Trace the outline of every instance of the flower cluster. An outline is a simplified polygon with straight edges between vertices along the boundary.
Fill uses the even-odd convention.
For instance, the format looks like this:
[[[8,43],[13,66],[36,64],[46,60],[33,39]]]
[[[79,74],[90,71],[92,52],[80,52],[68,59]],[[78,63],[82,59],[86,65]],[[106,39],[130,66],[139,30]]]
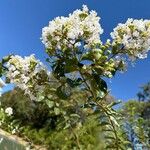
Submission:
[[[0,118],[0,127],[4,127],[3,130],[4,128],[8,130],[7,131],[11,132],[13,134],[17,133],[18,131],[19,133],[19,128],[20,126],[18,122],[14,121],[12,121],[13,117],[14,117],[13,114],[14,114],[13,109],[12,107],[2,108],[0,105],[0,115],[1,113]],[[0,144],[2,141],[2,139],[0,139]]]
[[[122,44],[123,48],[125,51],[126,54],[127,52],[129,56],[134,59],[137,58],[146,58],[148,50],[150,50],[150,20],[142,20],[144,19],[138,20],[128,19],[126,23],[124,24],[118,24],[118,25],[111,34],[111,36],[113,39],[113,43],[114,45],[118,44]]]
[[[13,109],[10,107],[8,107],[5,109],[5,113],[9,116],[11,116],[13,113]]]
[[[49,26],[43,28],[42,33],[42,41],[46,48],[49,49],[49,54],[55,54],[53,53],[57,50],[60,50],[65,51],[66,49],[80,46],[83,41],[84,43],[86,48],[88,48],[97,43],[101,43],[100,36],[103,32],[103,29],[102,29],[100,24],[99,23],[100,17],[98,17],[96,12],[94,11],[89,11],[87,7],[88,6],[83,5],[83,9],[81,10],[77,10],[75,11],[67,17],[58,17],[54,19],[55,20],[49,22]]]
[[[6,65],[8,69],[8,70],[6,73],[6,77],[9,82],[14,84],[20,88],[25,91],[25,94],[28,94],[32,100],[37,100],[37,94],[45,88],[46,84],[45,82],[49,80],[49,75],[51,75],[47,71],[44,65],[32,55],[23,58],[23,57],[16,55],[15,56],[11,56],[10,60],[8,61]]]

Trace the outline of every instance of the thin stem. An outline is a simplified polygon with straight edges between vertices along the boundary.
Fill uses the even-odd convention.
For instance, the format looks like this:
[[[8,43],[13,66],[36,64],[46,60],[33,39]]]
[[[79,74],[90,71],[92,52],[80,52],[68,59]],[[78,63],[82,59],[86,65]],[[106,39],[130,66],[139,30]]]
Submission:
[[[81,71],[79,71],[82,78],[86,86],[91,94],[94,98],[94,102],[96,102],[96,103],[104,112],[108,118],[111,125],[113,129],[115,135],[117,147],[116,149],[119,150],[118,144],[119,146],[118,141],[118,137],[116,129],[112,120],[110,117],[110,116],[107,109],[103,106],[103,104],[98,103],[95,99],[94,93],[93,92],[88,84],[85,79],[83,73],[82,75]]]
[[[111,59],[115,57],[118,53],[117,53],[115,54],[114,54],[106,60],[107,62]]]
[[[96,104],[101,107],[104,112],[107,116],[112,127],[115,135],[117,147],[116,149],[119,150],[118,144],[119,146],[118,141],[119,141],[118,138],[117,132],[113,122],[111,118],[110,117],[110,116],[108,112],[106,108],[105,110],[105,106],[104,108],[103,105],[98,103],[97,101]]]
[[[106,61],[107,62],[111,59],[113,58],[120,53],[121,55],[123,50],[124,50],[124,46],[122,46],[115,54],[111,54],[113,55],[109,57]]]
[[[84,75],[80,70],[79,68],[79,72],[83,80],[83,83],[85,83],[85,85],[91,94],[94,99],[94,103],[95,101],[97,105],[101,108],[108,118],[113,130],[115,137],[116,141],[116,145],[117,145],[116,149],[119,150],[118,137],[116,129],[114,124],[109,114],[107,109],[103,106],[103,104],[97,102],[95,95],[90,86],[87,82],[84,76]],[[108,61],[112,58],[116,56],[118,53],[114,54],[109,58],[106,60]],[[77,134],[75,134],[77,141],[77,142],[79,145],[78,141],[79,143],[78,138],[76,135]],[[76,55],[74,52],[74,57],[76,57]]]
[[[84,83],[85,83],[85,84],[87,88],[90,92],[93,97],[95,97],[93,92],[90,87],[86,81],[86,78],[85,80],[84,76],[81,71],[79,71]]]
[[[80,146],[80,144],[78,136],[74,131],[72,127],[71,126],[71,130],[76,140],[77,145],[79,149],[81,149]]]

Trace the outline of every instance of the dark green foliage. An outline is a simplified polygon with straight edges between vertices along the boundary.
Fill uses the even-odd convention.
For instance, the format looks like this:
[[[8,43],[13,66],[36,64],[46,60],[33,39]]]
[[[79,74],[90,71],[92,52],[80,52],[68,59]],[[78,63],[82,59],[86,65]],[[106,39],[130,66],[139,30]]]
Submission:
[[[89,93],[85,91],[75,90],[73,92],[69,99],[63,100],[67,105],[67,107],[64,105],[68,112],[65,116],[66,118],[66,124],[64,121],[63,116],[56,115],[52,114],[47,111],[47,107],[43,103],[31,101],[20,89],[16,88],[14,90],[4,93],[1,98],[1,104],[3,108],[12,107],[14,111],[13,120],[16,120],[20,125],[20,129],[19,127],[20,132],[16,134],[22,137],[26,140],[35,144],[41,145],[45,145],[49,149],[62,149],[66,150],[74,148],[77,149],[89,149],[87,150],[96,149],[104,149],[106,142],[104,139],[103,127],[99,124],[98,114],[92,115],[85,115],[88,114],[93,113],[93,110],[88,107],[84,109],[84,113],[80,109],[80,107],[86,103]],[[111,102],[114,98],[108,95],[106,98],[106,102]],[[3,129],[9,131],[5,126]],[[67,124],[67,121],[71,121],[71,123]],[[80,119],[81,123],[77,120]],[[67,116],[71,116],[68,119]],[[8,123],[12,120],[8,120]]]
[[[15,119],[19,120],[22,124],[30,124],[36,127],[42,127],[45,122],[46,122],[49,117],[48,115],[49,113],[49,109],[47,105],[43,103],[32,101],[29,99],[27,95],[24,95],[24,92],[17,88],[14,89],[14,90],[4,93],[0,99],[2,108],[12,107],[13,109]]]
[[[45,145],[46,148],[47,146],[47,149],[58,149],[62,150],[77,149],[85,149],[89,150],[93,149],[95,150],[104,149],[105,144],[104,143],[103,134],[102,136],[101,128],[99,125],[99,124],[96,119],[96,116],[90,116],[85,123],[83,127],[70,128],[65,130],[48,130],[47,128],[43,128],[38,130],[37,129],[26,126],[23,128],[22,133],[27,137],[33,142],[36,144],[40,144]]]

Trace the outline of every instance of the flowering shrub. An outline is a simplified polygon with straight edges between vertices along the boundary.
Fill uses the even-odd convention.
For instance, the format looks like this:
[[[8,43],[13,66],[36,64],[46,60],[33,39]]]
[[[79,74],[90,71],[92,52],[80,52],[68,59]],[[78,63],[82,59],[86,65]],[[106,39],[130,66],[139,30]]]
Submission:
[[[146,149],[149,149],[150,147],[150,141],[149,143],[150,135],[150,117],[149,111],[148,113],[150,107],[150,103],[148,102],[140,102],[136,100],[130,100],[124,104],[122,109],[120,111],[124,117],[123,120],[126,132],[127,132],[128,138],[131,143],[130,143],[132,148],[136,147],[136,145],[141,144],[142,147]]]
[[[64,130],[69,129],[73,134],[77,149],[81,149],[84,147],[79,137],[75,131],[83,127],[86,119],[92,115],[99,115],[97,120],[102,129],[102,133],[105,138],[105,149],[109,148],[114,149],[126,149],[125,141],[121,135],[123,135],[118,120],[120,119],[120,115],[112,107],[118,103],[116,101],[109,104],[106,103],[105,98],[109,92],[104,77],[111,78],[114,76],[117,71],[123,71],[126,69],[126,65],[129,61],[125,58],[129,57],[132,62],[139,58],[146,58],[150,45],[150,20],[136,20],[130,19],[124,24],[119,24],[111,34],[112,40],[108,40],[104,44],[100,39],[100,35],[104,32],[99,23],[100,18],[95,11],[90,11],[84,4],[82,10],[77,10],[75,11],[67,17],[58,17],[52,21],[50,21],[48,26],[43,28],[41,40],[45,46],[48,56],[47,60],[50,64],[52,70],[51,74],[43,64],[32,55],[24,58],[16,55],[12,55],[3,59],[0,65],[1,75],[5,75],[7,83],[12,83],[24,90],[25,94],[29,95],[30,99],[34,101],[41,101],[48,105],[50,113],[55,118],[55,127],[58,130]],[[74,92],[81,91],[87,94],[85,98],[79,101],[72,96]],[[50,87],[54,81],[55,85],[55,88]]]

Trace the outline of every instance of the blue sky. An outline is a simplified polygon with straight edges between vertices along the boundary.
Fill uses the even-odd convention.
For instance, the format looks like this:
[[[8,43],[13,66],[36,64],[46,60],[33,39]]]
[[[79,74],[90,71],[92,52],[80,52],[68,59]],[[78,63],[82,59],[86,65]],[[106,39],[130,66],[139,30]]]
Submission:
[[[48,24],[49,21],[58,16],[66,16],[74,10],[82,7],[82,4],[86,4],[90,9],[96,10],[101,17],[101,24],[104,30],[104,34],[102,36],[102,40],[110,38],[109,34],[117,24],[121,22],[125,22],[129,18],[134,18],[139,19],[143,18],[146,19],[150,19],[150,0],[1,0],[0,3],[0,58],[11,53],[22,55],[29,55],[34,52],[40,60],[44,61],[47,56],[44,52],[44,47],[40,40],[41,34],[41,29]],[[123,74],[118,73],[111,81],[112,82],[108,84],[111,89],[111,93],[117,98],[125,100],[136,97],[140,85],[150,81],[150,54],[147,59],[138,61],[134,67],[129,66],[128,71]],[[6,91],[9,88],[5,88]]]

